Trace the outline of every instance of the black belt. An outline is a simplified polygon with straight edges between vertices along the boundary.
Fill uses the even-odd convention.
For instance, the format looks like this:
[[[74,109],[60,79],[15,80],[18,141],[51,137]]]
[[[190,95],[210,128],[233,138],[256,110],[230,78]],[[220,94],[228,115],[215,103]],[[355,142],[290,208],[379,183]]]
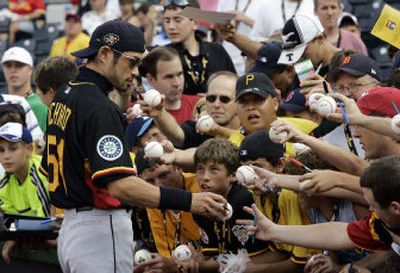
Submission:
[[[75,212],[79,212],[90,211],[94,209],[95,208],[88,206],[83,206],[85,207],[81,207],[74,209],[77,211]]]

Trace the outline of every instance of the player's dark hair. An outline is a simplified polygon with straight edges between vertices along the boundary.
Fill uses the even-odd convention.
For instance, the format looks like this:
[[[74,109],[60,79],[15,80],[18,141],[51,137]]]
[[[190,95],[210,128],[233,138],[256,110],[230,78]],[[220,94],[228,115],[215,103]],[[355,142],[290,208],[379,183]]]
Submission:
[[[217,137],[208,140],[201,144],[197,149],[194,156],[194,162],[196,169],[199,163],[205,164],[208,162],[212,162],[215,164],[223,164],[227,170],[229,175],[234,174],[239,166],[240,166],[240,162],[238,148],[233,144],[227,140]]]
[[[371,189],[375,200],[379,204],[382,209],[387,209],[392,201],[400,202],[400,156],[393,156],[389,157],[386,157],[379,160],[373,162],[369,167],[365,169],[360,179],[360,183],[361,187],[367,188]]]
[[[179,58],[179,54],[177,50],[171,47],[158,47],[154,49],[142,60],[142,61],[139,67],[140,74],[144,77],[149,73],[151,75],[155,78],[157,78],[157,63],[160,61],[171,61],[175,58]]]
[[[78,73],[78,69],[77,65],[65,57],[58,56],[56,57],[49,57],[45,59],[40,63],[39,63],[34,72],[34,77],[33,75],[34,82],[41,91],[45,94],[51,89],[56,90],[65,85],[70,81],[75,79]]]

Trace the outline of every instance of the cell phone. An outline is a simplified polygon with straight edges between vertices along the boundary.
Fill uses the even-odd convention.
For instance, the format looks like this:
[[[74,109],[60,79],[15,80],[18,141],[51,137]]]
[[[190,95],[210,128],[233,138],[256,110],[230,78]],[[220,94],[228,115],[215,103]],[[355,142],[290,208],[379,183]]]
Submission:
[[[309,78],[315,74],[315,69],[310,59],[308,59],[303,61],[295,63],[294,65],[295,71],[300,81],[305,79]]]

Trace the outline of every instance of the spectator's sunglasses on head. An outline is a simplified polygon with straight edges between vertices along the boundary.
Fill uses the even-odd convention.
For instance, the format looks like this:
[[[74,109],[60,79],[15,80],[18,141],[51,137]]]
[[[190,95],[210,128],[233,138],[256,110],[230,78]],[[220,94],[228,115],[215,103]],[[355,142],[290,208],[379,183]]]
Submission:
[[[188,0],[165,0],[164,3],[164,7],[171,5],[181,6],[185,6],[189,5],[189,4]]]
[[[214,103],[218,97],[219,99],[219,101],[225,104],[229,103],[231,100],[231,98],[227,96],[221,95],[222,96],[211,95],[207,95],[206,97],[206,101],[210,103]]]

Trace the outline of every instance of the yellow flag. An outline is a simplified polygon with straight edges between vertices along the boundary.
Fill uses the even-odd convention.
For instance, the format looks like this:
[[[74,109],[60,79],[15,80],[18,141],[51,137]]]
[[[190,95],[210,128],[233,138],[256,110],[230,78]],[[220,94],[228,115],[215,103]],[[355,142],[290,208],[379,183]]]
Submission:
[[[382,9],[381,13],[372,30],[371,34],[396,47],[400,49],[400,11],[394,8],[389,5],[385,4],[384,8]]]

